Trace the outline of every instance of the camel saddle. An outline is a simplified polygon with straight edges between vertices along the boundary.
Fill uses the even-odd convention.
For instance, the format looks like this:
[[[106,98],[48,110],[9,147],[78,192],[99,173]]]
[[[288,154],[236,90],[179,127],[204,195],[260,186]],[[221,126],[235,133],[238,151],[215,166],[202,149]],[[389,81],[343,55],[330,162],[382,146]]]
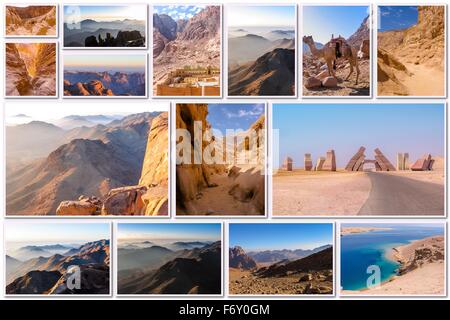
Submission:
[[[336,51],[336,57],[339,58],[345,55],[346,50],[349,50],[350,48],[346,41],[343,37],[340,36],[336,38],[332,38],[329,43],[328,41],[328,46],[335,49]]]

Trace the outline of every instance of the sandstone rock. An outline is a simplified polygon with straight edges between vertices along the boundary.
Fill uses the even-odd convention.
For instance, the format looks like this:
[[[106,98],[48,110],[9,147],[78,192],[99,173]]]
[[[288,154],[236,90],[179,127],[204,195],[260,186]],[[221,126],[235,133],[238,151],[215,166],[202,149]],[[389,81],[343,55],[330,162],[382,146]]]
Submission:
[[[334,77],[329,76],[329,77],[324,78],[324,81],[323,79],[322,84],[324,87],[333,88],[337,87],[338,83],[337,79]]]
[[[24,61],[20,56],[19,52],[15,44],[11,43],[7,43],[5,46],[6,55],[5,56],[5,61],[6,65],[5,72],[5,94],[8,96],[20,96],[31,95],[32,86],[31,83],[31,77],[28,75],[27,68]]]
[[[311,160],[311,155],[310,153],[306,153],[304,157],[304,169],[307,171],[311,171],[313,167],[312,158]]]
[[[316,171],[321,171],[323,169],[323,165],[324,165],[326,159],[324,158],[326,157],[319,157],[317,160],[317,162],[315,168]]]
[[[301,282],[312,281],[313,279],[313,278],[312,274],[307,273],[300,277],[299,282]]]
[[[159,185],[168,185],[168,130],[168,112],[164,112],[152,120],[150,131],[148,135],[146,150],[143,163],[141,176],[139,182],[139,184],[147,187]]]
[[[289,157],[286,157],[286,158],[283,163],[283,168],[288,171],[292,171],[293,169],[293,159]]]
[[[147,187],[143,186],[130,186],[128,187],[117,188],[111,190],[104,201],[101,211],[102,215],[145,215],[145,204],[142,197],[147,191]]]
[[[236,166],[232,166],[228,171],[228,177],[232,178],[236,178],[240,173],[240,168]]]
[[[324,70],[322,71],[317,75],[314,77],[320,80],[321,81],[322,81],[326,78],[331,76],[330,75],[328,71],[329,70]]]
[[[321,87],[321,81],[318,79],[314,77],[308,77],[304,83],[305,88],[310,89],[318,88]]]
[[[142,199],[145,208],[144,215],[149,216],[167,216],[169,212],[168,207],[169,209],[168,196],[168,185],[159,185],[161,186],[149,187],[148,190],[142,195]]]
[[[240,174],[235,180],[228,193],[233,196],[237,200],[243,202],[251,202],[255,207],[257,211],[263,213],[265,210],[265,179],[261,169],[255,168],[252,170],[248,170]]]
[[[91,216],[100,214],[100,205],[91,202],[87,199],[76,201],[62,201],[56,210],[56,215],[63,216]]]
[[[335,154],[334,150],[328,150],[327,153],[325,161],[322,168],[323,171],[336,171],[336,163]]]
[[[196,195],[203,188],[209,186],[209,175],[207,172],[206,166],[194,163],[194,154],[192,153],[188,163],[181,163],[176,166],[176,182],[179,194],[177,197],[177,202],[183,206],[188,202],[194,200]],[[202,127],[202,137],[207,127],[206,117],[208,112],[208,104],[178,104],[176,112],[176,129],[185,129],[189,132],[191,137],[196,137],[194,133],[194,122],[200,122]],[[205,142],[196,140],[196,142],[190,140],[188,147],[194,150],[194,143],[197,143],[201,145],[203,150],[205,146]],[[183,157],[182,153],[181,155],[176,155]]]

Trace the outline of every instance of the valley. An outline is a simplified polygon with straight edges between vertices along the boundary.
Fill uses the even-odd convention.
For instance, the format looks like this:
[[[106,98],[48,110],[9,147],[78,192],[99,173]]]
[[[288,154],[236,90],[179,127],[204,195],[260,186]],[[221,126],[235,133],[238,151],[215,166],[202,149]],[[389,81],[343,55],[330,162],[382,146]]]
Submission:
[[[166,112],[145,112],[126,116],[106,115],[78,116],[74,114],[51,122],[34,121],[14,126],[7,126],[6,132],[7,152],[6,210],[8,215],[106,215],[163,214],[167,213],[168,173],[168,122]]]

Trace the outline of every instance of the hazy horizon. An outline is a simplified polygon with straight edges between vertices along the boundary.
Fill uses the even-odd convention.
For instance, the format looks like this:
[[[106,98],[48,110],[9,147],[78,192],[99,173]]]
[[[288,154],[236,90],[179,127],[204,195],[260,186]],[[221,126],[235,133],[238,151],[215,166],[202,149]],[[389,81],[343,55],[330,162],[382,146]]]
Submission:
[[[83,243],[95,241],[102,239],[110,239],[110,223],[30,223],[6,222],[5,233],[4,238],[6,243]]]
[[[5,103],[5,125],[10,126],[27,123],[34,121],[52,122],[71,115],[86,116],[100,115],[109,116],[113,116],[118,115],[125,116],[133,114],[148,112],[161,112],[168,111],[169,107],[166,102],[136,103],[128,104],[125,108],[123,103],[118,102],[108,103],[107,108],[102,103],[88,102],[73,102],[69,101],[65,103],[64,108],[60,108],[57,104],[53,105],[48,103],[44,105],[40,105],[37,109],[35,105],[24,102],[19,102]]]
[[[441,223],[388,223],[390,222],[384,223],[367,223],[362,222],[360,223],[341,223],[341,228],[356,227],[375,227],[396,228],[418,228],[416,227],[425,228],[430,228],[434,229],[439,228],[443,228],[443,224]]]
[[[191,241],[221,241],[221,224],[217,223],[158,223],[154,224],[142,223],[119,223],[117,229],[117,237],[119,242],[142,241],[160,242]]]
[[[229,228],[229,244],[230,248],[237,246],[244,248],[248,252],[252,251],[256,252],[268,250],[278,250],[287,249],[292,250],[301,249],[305,250],[314,249],[321,246],[333,244],[333,225],[330,223],[270,223],[266,224],[258,223],[230,223]]]
[[[227,27],[264,26],[281,26],[294,28],[297,24],[296,17],[296,6],[292,5],[268,5],[247,4],[243,5],[230,5],[226,8],[227,16]]]
[[[132,72],[137,72],[146,73],[146,55],[138,54],[129,55],[125,54],[99,55],[89,54],[64,54],[64,63],[63,68],[64,72],[68,71],[79,72]]]
[[[444,124],[444,104],[329,104],[273,104],[273,129],[279,129],[279,144],[273,139],[274,156],[278,158],[278,165],[274,159],[274,168],[281,166],[284,159],[288,156],[293,159],[295,168],[303,167],[304,153],[311,153],[314,165],[320,156],[326,156],[326,152],[331,149],[335,149],[337,168],[343,168],[358,150],[360,146],[366,147],[365,155],[367,159],[374,159],[374,149],[379,148],[395,167],[397,152],[408,152],[411,164],[428,152],[433,156],[444,156],[445,131]]]
[[[74,5],[66,4],[63,9],[64,13],[64,23],[70,24],[79,22],[87,19],[91,19],[100,22],[109,22],[119,20],[123,21],[127,19],[134,20],[146,21],[147,17],[147,4],[116,5],[112,4],[108,5],[88,5],[90,4]]]

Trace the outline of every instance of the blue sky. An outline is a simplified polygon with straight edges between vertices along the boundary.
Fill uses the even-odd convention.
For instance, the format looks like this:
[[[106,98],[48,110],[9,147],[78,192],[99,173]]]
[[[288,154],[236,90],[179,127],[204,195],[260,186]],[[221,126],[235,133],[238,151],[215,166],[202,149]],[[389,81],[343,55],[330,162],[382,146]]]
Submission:
[[[303,35],[309,36],[312,35],[315,41],[324,44],[331,40],[332,33],[336,37],[340,35],[347,39],[358,29],[365,17],[367,17],[369,13],[369,6],[303,6]]]
[[[155,223],[120,223],[118,226],[118,238],[125,240],[146,240],[153,241],[164,240],[185,241],[189,240],[194,241],[218,241],[221,237],[221,224],[217,223]]]
[[[247,130],[264,112],[264,104],[245,104],[224,103],[220,104],[208,104],[208,109],[209,113],[207,119],[211,124],[213,129],[218,129],[224,134],[226,133],[226,129],[232,129],[236,130],[238,129]]]
[[[227,22],[229,27],[253,26],[256,27],[268,27],[272,26],[283,27],[295,27],[296,23],[295,6],[291,5],[280,5],[276,6],[272,5],[229,5],[226,10],[227,16]]]
[[[128,19],[145,21],[147,16],[147,6],[144,4],[140,4],[136,5],[99,5],[101,6],[93,5],[64,5],[64,22],[69,23],[75,23],[87,19],[91,19],[97,21],[111,21]]]
[[[110,235],[110,223],[44,223],[7,223],[5,227],[5,240],[8,242],[35,243],[81,243],[103,239],[109,239]]]
[[[417,6],[379,6],[378,11],[378,27],[379,31],[397,30],[404,29],[416,24],[418,17],[418,13]]]
[[[187,20],[191,18],[205,8],[205,6],[203,5],[165,5],[163,6],[154,6],[153,9],[154,13],[162,14],[166,14],[170,16],[171,18],[175,20],[182,19]]]
[[[229,225],[229,237],[230,247],[241,246],[246,252],[253,251],[273,250],[286,249],[313,249],[320,246],[333,243],[333,225],[328,223],[321,224],[307,223],[303,224],[287,223],[249,223],[235,224],[233,223]]]
[[[279,129],[279,165],[286,156],[292,157],[294,161],[294,167],[303,167],[304,153],[311,153],[314,164],[319,156],[325,156],[327,150],[334,149],[336,154],[337,166],[342,168],[357,151],[360,146],[366,146],[366,158],[374,159],[374,149],[378,147],[395,166],[397,152],[409,152],[410,164],[426,153],[438,156],[444,156],[444,104],[438,104],[287,104],[281,105],[273,104],[273,129]]]

